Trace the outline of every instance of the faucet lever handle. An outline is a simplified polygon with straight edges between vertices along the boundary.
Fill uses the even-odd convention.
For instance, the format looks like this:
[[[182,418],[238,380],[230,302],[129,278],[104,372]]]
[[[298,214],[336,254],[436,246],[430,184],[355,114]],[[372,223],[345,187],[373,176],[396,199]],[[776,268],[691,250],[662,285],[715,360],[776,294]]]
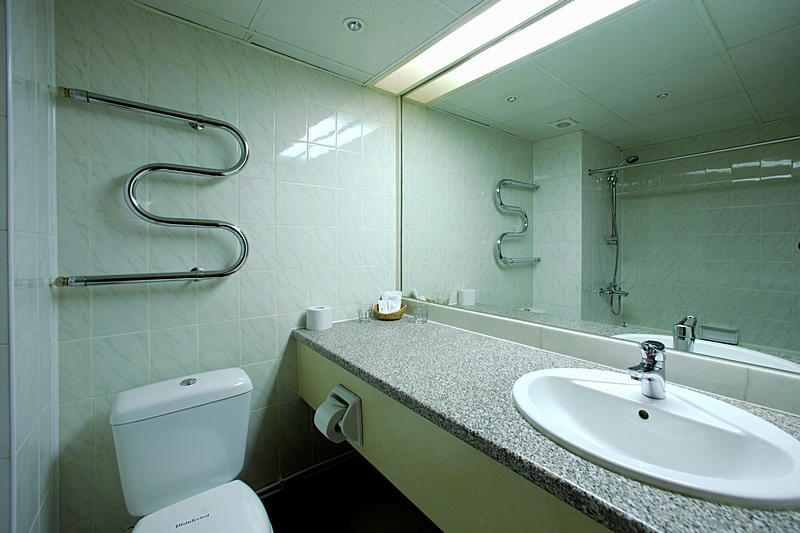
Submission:
[[[692,315],[688,315],[682,319],[679,323],[675,324],[674,329],[674,333],[686,337],[690,337],[693,341],[695,338],[695,330],[697,323],[696,317]]]
[[[640,343],[639,345],[642,357],[642,363],[648,366],[654,367],[658,366],[658,363],[662,363],[666,360],[665,345],[659,341],[647,340]]]

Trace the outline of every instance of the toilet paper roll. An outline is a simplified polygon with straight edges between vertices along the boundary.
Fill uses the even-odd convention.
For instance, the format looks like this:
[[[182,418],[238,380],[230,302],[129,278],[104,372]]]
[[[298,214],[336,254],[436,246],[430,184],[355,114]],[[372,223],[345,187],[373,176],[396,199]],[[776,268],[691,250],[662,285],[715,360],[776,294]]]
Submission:
[[[331,328],[332,320],[332,308],[328,306],[315,306],[307,308],[306,327],[309,330],[315,331],[324,330]]]
[[[458,291],[457,300],[459,305],[466,306],[471,306],[476,305],[476,290],[472,289],[461,289]]]
[[[317,409],[314,419],[315,426],[330,440],[336,443],[343,442],[346,438],[342,432],[339,424],[347,410],[347,406],[333,399],[329,398]]]

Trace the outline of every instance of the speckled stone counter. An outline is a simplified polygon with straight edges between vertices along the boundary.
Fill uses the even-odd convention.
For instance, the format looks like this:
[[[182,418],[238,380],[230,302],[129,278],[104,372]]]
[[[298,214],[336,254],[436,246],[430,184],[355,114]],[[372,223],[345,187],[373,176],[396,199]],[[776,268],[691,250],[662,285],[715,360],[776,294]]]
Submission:
[[[417,324],[407,318],[393,322],[342,322],[325,331],[293,330],[295,338],[400,403],[556,496],[612,530],[620,532],[641,532],[800,531],[800,511],[772,511],[748,509],[712,503],[659,489],[621,476],[574,455],[541,434],[523,419],[512,404],[511,391],[515,380],[528,372],[548,368],[608,368],[581,360],[433,323]],[[738,401],[721,398],[769,421],[796,437],[800,437],[800,418]]]

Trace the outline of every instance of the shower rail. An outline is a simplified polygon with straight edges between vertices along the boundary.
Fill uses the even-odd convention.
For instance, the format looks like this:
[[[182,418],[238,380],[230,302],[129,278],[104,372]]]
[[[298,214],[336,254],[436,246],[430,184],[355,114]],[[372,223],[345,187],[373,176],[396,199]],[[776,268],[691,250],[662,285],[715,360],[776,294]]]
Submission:
[[[234,136],[239,146],[240,158],[231,168],[221,169],[165,163],[151,163],[137,168],[128,178],[124,191],[126,203],[135,214],[147,222],[163,226],[212,229],[222,229],[234,234],[240,245],[239,257],[225,269],[205,271],[198,266],[187,272],[142,273],[110,275],[58,276],[52,283],[58,287],[89,286],[111,284],[138,283],[174,281],[197,281],[225,277],[238,271],[244,264],[248,256],[249,247],[248,242],[243,232],[232,223],[217,220],[162,217],[146,211],[137,199],[135,193],[137,185],[142,178],[154,172],[162,172],[185,175],[198,175],[212,177],[227,177],[238,173],[247,163],[249,156],[249,147],[245,138],[237,128],[227,122],[159,107],[88,92],[84,90],[58,87],[58,95],[85,103],[103,105],[188,123],[193,128],[198,131],[207,126],[224,130]]]
[[[688,159],[709,155],[721,154],[740,150],[765,146],[800,140],[800,135],[767,141],[763,141],[744,145],[695,153],[639,163],[630,164],[624,169],[628,169]],[[621,170],[617,166],[598,169],[588,169],[588,175],[610,172],[616,170]]]
[[[507,257],[502,254],[502,242],[505,237],[520,237],[524,235],[528,228],[528,215],[522,208],[504,204],[501,197],[501,188],[504,186],[511,186],[535,190],[539,188],[538,185],[507,179],[503,179],[498,182],[495,191],[495,201],[498,207],[502,210],[518,214],[523,218],[523,227],[521,232],[505,232],[500,235],[496,242],[496,254],[499,261],[506,265],[533,263],[539,263],[540,257],[529,257],[517,258]]]

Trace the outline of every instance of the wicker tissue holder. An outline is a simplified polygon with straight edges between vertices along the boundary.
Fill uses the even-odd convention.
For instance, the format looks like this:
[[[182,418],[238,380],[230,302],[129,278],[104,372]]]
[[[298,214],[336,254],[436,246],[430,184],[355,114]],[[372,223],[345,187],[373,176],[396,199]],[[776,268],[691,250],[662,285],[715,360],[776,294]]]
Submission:
[[[407,307],[405,303],[402,303],[400,309],[394,313],[384,314],[380,314],[378,311],[378,306],[376,303],[373,308],[373,314],[375,318],[379,320],[390,321],[398,320],[402,317],[405,312]]]

